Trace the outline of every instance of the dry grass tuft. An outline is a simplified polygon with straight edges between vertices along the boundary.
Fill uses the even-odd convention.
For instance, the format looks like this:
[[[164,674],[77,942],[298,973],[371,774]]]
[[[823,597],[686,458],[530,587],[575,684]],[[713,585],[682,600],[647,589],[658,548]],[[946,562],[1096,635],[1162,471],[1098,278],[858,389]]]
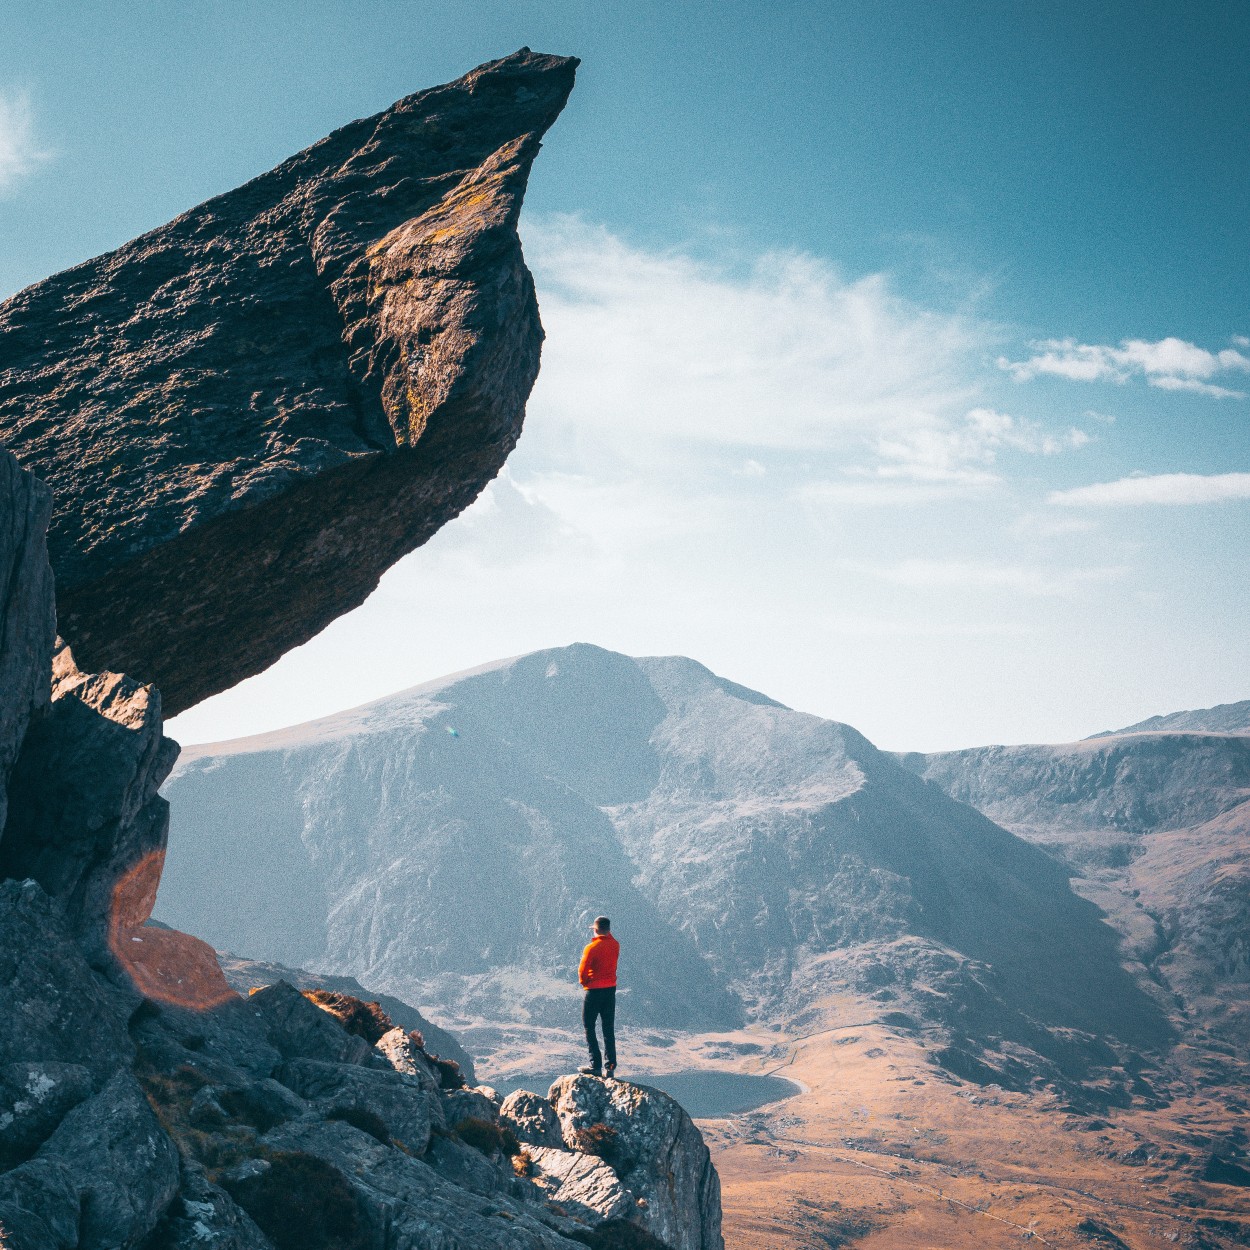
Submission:
[[[512,1130],[476,1117],[470,1117],[457,1124],[454,1134],[460,1140],[488,1156],[498,1152],[510,1157],[515,1157],[521,1150],[521,1145]]]
[[[446,1060],[434,1054],[429,1054],[428,1057],[439,1073],[440,1085],[443,1090],[452,1090],[467,1087],[467,1083],[457,1063],[452,1060]]]
[[[605,1124],[600,1123],[590,1125],[576,1133],[576,1147],[580,1152],[598,1156],[615,1169],[622,1161],[622,1155],[619,1135],[617,1130]]]
[[[336,1018],[346,1031],[362,1038],[372,1045],[379,1041],[384,1034],[394,1027],[389,1017],[376,1001],[367,1002],[353,996],[323,989],[301,991],[306,998]]]

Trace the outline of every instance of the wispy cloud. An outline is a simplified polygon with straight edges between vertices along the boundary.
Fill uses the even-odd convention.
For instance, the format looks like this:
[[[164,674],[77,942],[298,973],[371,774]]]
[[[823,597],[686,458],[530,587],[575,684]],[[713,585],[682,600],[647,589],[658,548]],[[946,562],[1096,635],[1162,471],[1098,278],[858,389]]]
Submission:
[[[1048,503],[1070,507],[1108,507],[1154,505],[1192,505],[1235,500],[1250,499],[1250,473],[1234,472],[1211,475],[1180,473],[1149,476],[1132,476],[1114,481],[1054,492],[1048,496]]]
[[[899,297],[884,274],[848,281],[822,259],[794,252],[703,260],[679,251],[648,251],[575,217],[527,219],[523,231],[548,333],[542,373],[532,406],[550,430],[562,426],[569,442],[584,452],[592,443],[626,462],[737,456],[739,463],[763,467],[770,455],[820,464],[816,477],[907,479],[957,490],[996,479],[989,468],[1003,451],[1045,456],[1089,441],[1078,429],[1056,432],[986,405],[986,358],[1000,338],[996,326],[969,313],[936,311]],[[862,481],[850,484],[859,495],[872,489]]]
[[[1144,377],[1148,384],[1161,389],[1199,393],[1215,398],[1245,398],[1245,392],[1217,384],[1209,379],[1231,373],[1250,372],[1250,355],[1241,349],[1248,345],[1244,336],[1234,336],[1231,346],[1214,352],[1173,336],[1156,341],[1125,339],[1117,346],[1081,344],[1072,339],[1041,341],[1033,344],[1034,355],[1020,362],[1001,357],[997,363],[1017,381],[1028,381],[1040,375],[1052,375],[1076,381],[1109,381],[1122,384],[1135,376]]]
[[[1037,597],[1070,597],[1085,587],[1122,579],[1126,571],[1119,566],[1062,568],[982,561],[910,559],[888,565],[857,564],[846,562],[846,569],[900,586],[929,591],[937,589],[963,589],[979,591],[1003,591]]]
[[[48,157],[48,152],[43,149],[36,138],[33,114],[28,92],[0,89],[0,195],[6,191]]]

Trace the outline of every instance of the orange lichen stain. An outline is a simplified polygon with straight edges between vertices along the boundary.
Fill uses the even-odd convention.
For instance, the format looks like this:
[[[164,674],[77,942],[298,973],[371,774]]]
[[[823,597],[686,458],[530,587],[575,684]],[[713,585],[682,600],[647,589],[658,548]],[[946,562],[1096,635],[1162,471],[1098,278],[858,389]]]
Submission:
[[[236,997],[223,976],[213,948],[199,939],[177,931],[145,926],[154,904],[165,852],[156,850],[143,857],[120,878],[114,888],[109,933],[109,948],[140,994],[152,1000],[194,1010],[207,1010]]]

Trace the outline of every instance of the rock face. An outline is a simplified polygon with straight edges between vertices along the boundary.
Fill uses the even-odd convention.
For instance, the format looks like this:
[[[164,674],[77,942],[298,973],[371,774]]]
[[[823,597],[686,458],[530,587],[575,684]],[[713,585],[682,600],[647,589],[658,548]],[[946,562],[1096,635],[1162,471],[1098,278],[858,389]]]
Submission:
[[[500,1108],[500,1120],[512,1130],[519,1141],[541,1148],[561,1149],[564,1143],[560,1123],[549,1100],[524,1090],[517,1090],[507,1096]]]
[[[0,881],[0,986],[6,1006],[0,1037],[0,1070],[15,1064],[56,1062],[81,1065],[89,1070],[96,1081],[104,1079],[121,1064],[129,1062],[133,1052],[119,1005],[120,992],[94,974],[83,955],[66,932],[61,911],[36,882]]]
[[[550,1087],[549,1098],[559,1120],[566,1148],[584,1151],[591,1140],[633,1198],[634,1209],[629,1218],[674,1250],[723,1250],[719,1180],[702,1137],[682,1108],[672,1099],[658,1091],[620,1081],[581,1075],[562,1078]]]
[[[47,559],[46,531],[52,503],[48,489],[21,468],[9,452],[0,449],[0,696],[0,831],[4,827],[9,776],[20,750],[32,714],[46,706],[50,698],[50,659],[56,630],[52,575]]]
[[[72,1110],[41,1149],[33,1164],[46,1161],[59,1170],[65,1166],[73,1177],[81,1213],[77,1245],[84,1247],[134,1246],[150,1234],[179,1191],[179,1151],[162,1128],[133,1074],[121,1069],[97,1096]]]
[[[1120,931],[1123,953],[1185,1006],[1191,1024],[1210,1029],[1245,1056],[1250,1045],[1250,942],[1250,736],[1230,731],[1244,705],[1177,714],[1142,723],[1187,727],[1153,733],[1139,727],[1070,744],[984,747],[963,751],[903,757],[905,763],[931,782],[1046,850],[1071,871],[1077,889],[1102,907]],[[1218,732],[1199,732],[1195,726],[1206,718],[1221,727]]]
[[[849,727],[790,710],[682,658],[636,660],[585,645],[533,654],[443,680],[322,721],[248,740],[189,749],[168,785],[175,821],[157,916],[234,950],[349,971],[364,981],[465,1016],[568,1028],[576,1022],[578,992],[571,978],[590,917],[606,912],[623,943],[620,1021],[657,1027],[730,1028],[741,1013],[814,1031],[831,994],[865,991],[890,1010],[944,1032],[941,1044],[969,1053],[1005,1042],[990,1080],[1025,1086],[1035,1075],[1062,1084],[1113,1062],[1101,1036],[1142,1051],[1166,1045],[1170,1033],[1158,1007],[1122,969],[1115,934],[1052,858],[916,777]],[[222,872],[229,889],[206,888]]]
[[[170,715],[261,670],[365,598],[386,568],[466,507],[498,470],[515,443],[537,369],[542,335],[532,281],[523,263],[516,225],[529,168],[573,84],[576,60],[520,52],[339,130],[269,172],[117,250],[29,288],[0,307],[0,441],[52,488],[56,503],[49,539],[60,629],[86,670],[123,672],[159,687]],[[0,529],[35,532],[45,498],[6,490]],[[0,736],[12,712],[0,709]]]
[[[76,935],[95,958],[104,958],[114,932],[142,925],[150,916],[166,845],[169,805],[157,793],[177,758],[177,744],[163,736],[160,697],[154,689],[113,673],[90,675],[78,671],[68,647],[61,645],[53,655],[51,703],[34,717],[12,772],[9,788],[10,813],[0,843],[0,877],[36,879],[62,906]]]
[[[341,132],[265,177],[116,253],[22,294],[4,310],[0,391],[9,436],[57,482],[55,550],[68,631],[83,653],[168,679],[187,701],[269,659],[362,595],[379,570],[465,504],[512,446],[536,363],[539,330],[514,231],[527,166],[571,84],[574,62],[522,53]],[[231,990],[210,946],[148,919],[162,869],[168,809],[156,792],[177,752],[161,731],[161,700],[152,686],[113,672],[83,673],[55,638],[53,586],[44,540],[49,493],[0,452],[0,1113],[0,1244],[7,1250],[299,1250],[332,1245],[339,1250],[563,1250],[615,1243],[614,1220],[638,1200],[615,1179],[612,1201],[561,1211],[533,1178],[490,1087],[473,1087],[376,1005],[274,982],[245,999]],[[606,1161],[567,1150],[561,1137],[546,1153],[573,1160],[566,1173],[612,1173]],[[615,1098],[610,1111],[620,1139],[650,1140]],[[633,1245],[659,1246],[631,1213]]]

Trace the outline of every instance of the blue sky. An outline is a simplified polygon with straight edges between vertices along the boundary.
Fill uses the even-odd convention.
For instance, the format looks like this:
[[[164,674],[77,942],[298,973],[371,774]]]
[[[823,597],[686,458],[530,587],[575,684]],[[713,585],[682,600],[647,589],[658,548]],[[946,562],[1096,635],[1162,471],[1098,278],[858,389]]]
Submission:
[[[250,732],[331,710],[501,655],[582,639],[633,652],[684,652],[798,707],[848,721],[890,748],[1069,738],[1162,711],[1250,697],[1246,552],[1250,545],[1250,167],[1250,8],[1243,3],[585,4],[201,3],[32,4],[8,16],[0,63],[0,295],[108,248],[269,167],[339,124],[522,45],[581,56],[578,88],[535,168],[522,230],[549,336],[524,438],[503,476],[475,508],[390,573],[369,603],[264,675],[180,718],[173,731],[192,741]]]

